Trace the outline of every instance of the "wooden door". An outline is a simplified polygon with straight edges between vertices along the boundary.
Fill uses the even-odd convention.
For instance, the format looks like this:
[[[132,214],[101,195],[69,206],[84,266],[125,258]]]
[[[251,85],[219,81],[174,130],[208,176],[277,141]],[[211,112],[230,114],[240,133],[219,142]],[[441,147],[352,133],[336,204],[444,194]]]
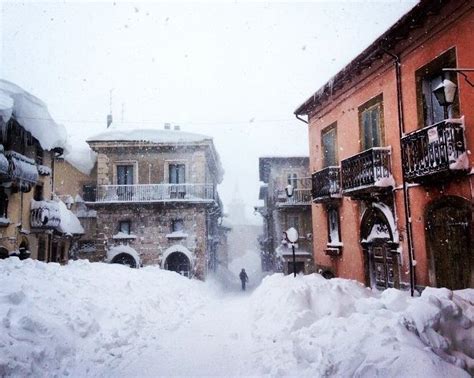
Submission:
[[[399,287],[398,270],[398,263],[397,254],[391,252],[387,239],[376,239],[368,246],[369,262],[371,268],[370,281],[371,286],[383,290],[390,287]]]
[[[456,201],[443,200],[437,205],[433,206],[427,214],[426,224],[427,234],[427,240],[432,260],[433,258],[436,280],[437,287],[446,287],[453,290],[459,289],[468,288],[470,283],[470,276],[473,260],[471,242],[471,211],[467,201],[461,199]]]

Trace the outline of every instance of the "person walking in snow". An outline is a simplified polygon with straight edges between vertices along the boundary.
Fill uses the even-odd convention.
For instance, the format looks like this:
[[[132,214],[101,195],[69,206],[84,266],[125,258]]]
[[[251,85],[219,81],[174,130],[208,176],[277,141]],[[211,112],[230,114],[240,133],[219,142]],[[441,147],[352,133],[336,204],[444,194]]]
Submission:
[[[242,270],[239,275],[241,282],[242,286],[242,290],[245,291],[246,289],[246,284],[248,281],[248,277],[246,273],[244,268],[242,268]]]

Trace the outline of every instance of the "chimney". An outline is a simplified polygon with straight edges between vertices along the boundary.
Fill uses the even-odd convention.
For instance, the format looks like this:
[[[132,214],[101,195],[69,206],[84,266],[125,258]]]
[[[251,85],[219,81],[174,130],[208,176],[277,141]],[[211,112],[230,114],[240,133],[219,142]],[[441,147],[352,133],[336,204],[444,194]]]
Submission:
[[[174,125],[174,129],[175,131],[179,131],[180,130],[180,126],[178,125]]]
[[[164,126],[165,131],[166,130],[170,130],[171,128],[171,124],[169,123],[165,123]]]
[[[112,123],[113,120],[112,115],[113,114],[109,114],[108,116],[107,114],[107,128],[109,128],[109,127]]]

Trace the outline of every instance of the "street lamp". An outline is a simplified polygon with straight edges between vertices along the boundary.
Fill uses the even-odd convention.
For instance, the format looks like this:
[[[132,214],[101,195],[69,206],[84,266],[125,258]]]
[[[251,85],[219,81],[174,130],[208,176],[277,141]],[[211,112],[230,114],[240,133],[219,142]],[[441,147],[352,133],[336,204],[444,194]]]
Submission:
[[[438,102],[444,109],[444,115],[446,120],[448,117],[448,113],[447,109],[454,101],[456,93],[457,85],[449,79],[445,79],[432,91]]]
[[[298,232],[295,228],[291,227],[285,232],[284,233],[284,237],[287,242],[292,245],[293,265],[293,269],[294,277],[296,277],[296,264],[295,247],[295,243],[297,243],[299,238]]]

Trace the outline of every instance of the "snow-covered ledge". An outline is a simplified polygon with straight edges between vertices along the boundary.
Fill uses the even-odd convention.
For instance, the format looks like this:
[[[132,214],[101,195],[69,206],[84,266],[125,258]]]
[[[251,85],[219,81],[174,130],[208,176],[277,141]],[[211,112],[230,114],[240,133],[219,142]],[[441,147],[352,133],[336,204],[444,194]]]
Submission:
[[[137,236],[133,234],[129,234],[122,232],[118,232],[118,233],[112,236],[112,237],[114,240],[127,239],[136,239]]]
[[[180,239],[187,238],[188,236],[188,234],[183,232],[184,231],[175,231],[173,232],[168,234],[165,236],[169,239]]]

